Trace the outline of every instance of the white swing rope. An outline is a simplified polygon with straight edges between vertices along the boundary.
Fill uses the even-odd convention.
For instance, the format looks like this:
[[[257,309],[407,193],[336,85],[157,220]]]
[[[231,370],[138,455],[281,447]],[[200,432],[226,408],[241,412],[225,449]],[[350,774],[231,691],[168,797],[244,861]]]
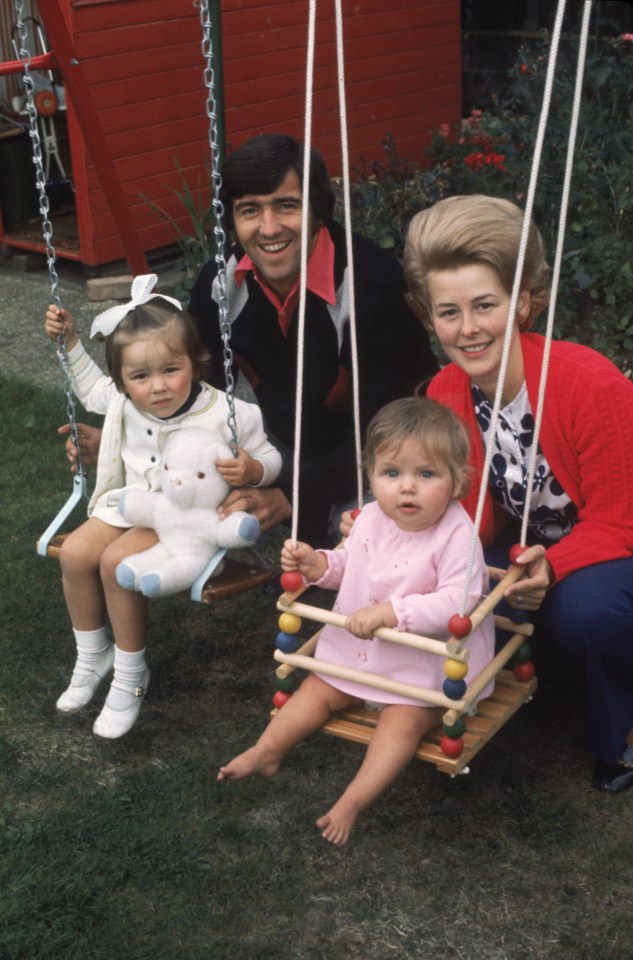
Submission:
[[[563,186],[555,256],[552,275],[551,289],[546,328],[545,345],[539,387],[537,407],[527,482],[526,498],[522,522],[520,543],[525,546],[532,497],[539,437],[544,407],[544,399],[550,355],[563,249],[565,238],[570,189],[573,172],[575,147],[582,95],[582,90],[592,4],[592,0],[584,1],[576,76]]]
[[[354,434],[357,492],[357,504],[360,509],[363,505],[363,482],[360,413],[358,355],[355,301],[354,270],[349,173],[348,132],[345,90],[342,0],[335,0],[338,89],[341,143],[342,182],[343,186],[344,222],[346,234],[347,272],[347,282],[345,291],[349,304],[350,343]]]
[[[514,325],[510,318],[515,318],[520,292],[539,169],[552,94],[566,0],[559,0],[551,45],[542,106],[537,133],[524,214],[515,274],[509,308],[498,380],[494,401],[474,523],[473,537],[470,545],[464,590],[459,613],[465,615],[472,578],[474,559],[488,488],[490,469],[494,451],[496,430],[506,376]],[[554,268],[554,276],[546,334],[545,354],[541,373],[529,472],[528,487],[522,525],[521,544],[525,545],[538,442],[538,433],[542,419],[548,362],[552,337],[554,313],[564,238],[561,226],[565,225],[573,163],[573,154],[578,120],[591,0],[584,3],[583,25],[568,149]]]
[[[296,544],[298,531],[301,446],[301,430],[303,394],[304,348],[306,297],[307,261],[309,218],[310,150],[311,140],[315,33],[316,11],[316,0],[310,0],[309,9],[306,72],[306,90],[304,136],[304,154],[302,192],[301,246],[300,257],[300,289],[297,336],[297,374],[294,435],[295,445],[293,460],[291,538]]]
[[[316,13],[316,0],[310,0],[306,77],[306,96],[304,138],[304,162],[302,192],[303,208],[301,239],[301,254],[300,293],[298,323],[297,376],[295,415],[295,448],[293,462],[293,508],[291,534],[294,543],[297,539],[299,508],[299,489],[301,442],[305,320],[308,243],[308,223],[311,134],[313,99],[314,51]],[[347,277],[342,299],[347,300],[349,312],[354,434],[357,481],[357,499],[359,507],[363,505],[362,457],[361,447],[358,361],[351,215],[350,211],[349,166],[344,70],[344,44],[341,0],[335,0],[338,96],[341,140],[342,174],[347,261]]]
[[[531,633],[533,628],[530,624],[518,625],[499,617],[499,625],[514,632],[513,638],[468,688],[468,697],[456,700],[436,691],[388,680],[384,677],[339,667],[313,658],[319,634],[314,635],[294,653],[275,652],[275,658],[280,664],[277,675],[286,677],[296,668],[320,672],[328,676],[348,678],[379,689],[392,691],[437,705],[449,710],[450,723],[454,723],[465,712],[472,712],[472,704],[488,683]],[[335,0],[337,23],[337,54],[339,74],[339,101],[343,163],[343,184],[345,223],[348,241],[348,265],[352,264],[350,214],[346,126],[343,79],[343,52],[340,0]],[[464,662],[468,661],[469,652],[460,641],[452,640],[447,643],[412,634],[381,628],[375,633],[382,639]],[[350,294],[350,324],[354,401],[355,440],[358,471],[358,500],[361,507],[363,494],[360,446],[360,420],[358,399],[357,355],[352,273],[352,280],[348,287]],[[344,627],[345,616],[296,602],[291,595],[283,595],[278,602],[278,609],[324,623],[330,623]],[[309,151],[314,20],[312,2],[310,34],[313,43],[308,44],[308,69],[305,146]],[[478,607],[473,625],[478,625],[494,608],[504,588],[503,580]],[[298,486],[298,448],[300,444],[300,400],[298,396],[296,409],[297,413],[293,504],[297,504]],[[303,362],[303,318],[300,317],[300,339],[298,349],[298,384]],[[301,284],[305,286],[306,239],[305,234],[302,238],[302,265]],[[292,538],[296,542],[297,512],[293,512]],[[308,196],[309,182],[304,169],[303,195]]]
[[[558,50],[565,0],[560,0],[554,32],[543,105],[536,143],[515,277],[508,316],[514,316],[519,294],[537,178],[553,84],[553,74]],[[567,207],[579,110],[591,0],[587,0],[584,9],[583,26],[570,133],[560,221],[548,322],[548,335],[551,342],[555,301],[557,292]],[[457,701],[436,694],[438,705],[449,706],[452,723],[462,712],[470,711],[470,705],[486,684],[507,661],[533,629],[530,624],[520,625],[505,621],[499,625],[515,633],[511,641],[469,688],[468,698]],[[284,665],[281,669],[286,671],[301,667],[308,670],[318,669],[327,675],[341,676],[339,669],[312,659],[318,634],[305,643],[296,654],[284,654],[277,650],[274,658]],[[320,610],[293,601],[288,605],[281,597],[277,608],[324,622],[330,622]],[[478,625],[500,600],[505,578],[478,607],[472,626]],[[495,415],[498,420],[502,387],[507,369],[511,327],[507,326],[500,379],[495,400]],[[464,594],[463,613],[472,576],[475,546],[481,519],[483,501],[480,490],[480,502],[468,570],[468,580]],[[538,439],[538,430],[542,416],[546,369],[544,365],[539,386],[539,399],[535,423],[535,445],[531,454],[534,458]],[[467,658],[468,652],[463,646],[463,641],[450,641],[449,645],[442,645],[444,654],[459,660]],[[409,645],[435,652],[432,639],[413,636]],[[381,631],[377,634],[387,640],[402,643],[402,636],[396,631]],[[411,688],[406,695],[429,699],[429,692]],[[384,678],[375,676],[370,683],[380,689],[385,689]],[[490,454],[481,490],[485,493],[491,458]],[[364,672],[361,678],[369,683]],[[355,672],[353,679],[361,679]]]

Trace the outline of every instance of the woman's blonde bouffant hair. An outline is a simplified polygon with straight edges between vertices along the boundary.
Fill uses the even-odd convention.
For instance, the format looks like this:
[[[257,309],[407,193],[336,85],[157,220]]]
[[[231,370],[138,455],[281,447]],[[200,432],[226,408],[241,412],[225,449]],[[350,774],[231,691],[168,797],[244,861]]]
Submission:
[[[472,264],[486,264],[496,271],[506,292],[512,293],[524,213],[511,201],[482,195],[450,197],[415,215],[409,226],[404,253],[404,274],[408,289],[407,300],[427,328],[432,328],[432,313],[428,283],[429,271],[453,269]],[[530,227],[520,290],[529,292],[531,300],[530,312],[520,323],[521,330],[527,330],[548,303],[550,269],[546,262],[542,236],[533,222]]]

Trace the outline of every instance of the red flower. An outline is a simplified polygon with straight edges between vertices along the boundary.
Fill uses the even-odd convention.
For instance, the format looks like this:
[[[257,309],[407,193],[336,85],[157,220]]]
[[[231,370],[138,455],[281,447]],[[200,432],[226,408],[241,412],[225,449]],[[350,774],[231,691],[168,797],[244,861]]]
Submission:
[[[464,163],[471,171],[480,170],[483,168],[484,160],[484,154],[480,152],[476,152],[470,154],[464,158]]]
[[[481,152],[475,152],[468,155],[464,158],[464,164],[472,171],[482,170],[486,166],[493,167],[501,172],[507,172],[503,162],[505,159],[505,155],[489,152],[485,154]]]
[[[496,169],[502,172],[507,172],[503,162],[505,159],[505,155],[493,153],[489,153],[485,156],[484,160],[487,165],[492,166]]]

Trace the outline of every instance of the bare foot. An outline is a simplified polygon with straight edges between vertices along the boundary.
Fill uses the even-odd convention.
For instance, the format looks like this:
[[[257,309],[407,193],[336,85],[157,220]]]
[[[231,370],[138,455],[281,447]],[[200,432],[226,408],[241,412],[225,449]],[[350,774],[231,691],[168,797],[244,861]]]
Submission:
[[[336,846],[343,846],[348,840],[354,826],[361,812],[360,808],[348,802],[341,798],[331,809],[331,810],[316,821],[316,826],[321,832],[322,837]]]
[[[257,775],[265,777],[273,777],[279,769],[279,762],[273,758],[268,752],[263,751],[259,746],[255,745],[233,759],[228,765],[221,767],[217,777],[217,781],[232,780],[241,780],[253,775]]]

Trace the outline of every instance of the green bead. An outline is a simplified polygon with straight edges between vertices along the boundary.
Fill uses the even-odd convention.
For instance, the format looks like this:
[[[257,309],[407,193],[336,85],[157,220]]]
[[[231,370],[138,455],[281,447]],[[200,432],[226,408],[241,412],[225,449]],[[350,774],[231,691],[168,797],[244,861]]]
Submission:
[[[443,733],[448,737],[455,739],[461,738],[466,730],[466,724],[464,719],[461,717],[452,725],[442,724]]]
[[[276,689],[285,692],[290,692],[294,690],[296,686],[296,679],[293,673],[284,678],[275,677],[275,683]]]
[[[521,663],[529,661],[532,659],[533,653],[531,644],[527,642],[524,642],[515,655],[515,660]]]

